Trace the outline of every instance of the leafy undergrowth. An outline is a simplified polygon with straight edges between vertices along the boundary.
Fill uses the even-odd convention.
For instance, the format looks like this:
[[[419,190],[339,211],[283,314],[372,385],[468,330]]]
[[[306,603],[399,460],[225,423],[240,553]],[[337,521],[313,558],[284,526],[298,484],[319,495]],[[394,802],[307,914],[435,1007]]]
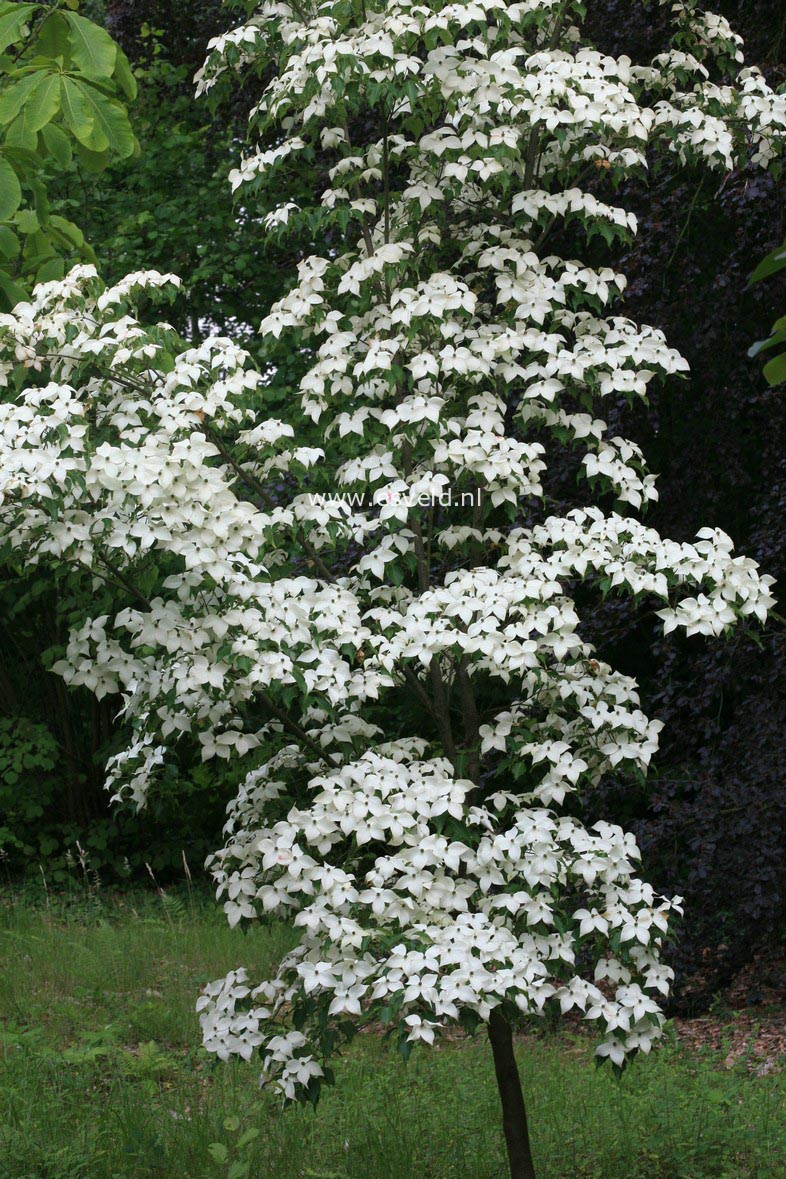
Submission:
[[[337,1069],[338,1083],[316,1110],[283,1109],[257,1088],[255,1066],[218,1065],[201,1050],[193,1004],[201,983],[242,962],[261,977],[291,941],[289,929],[246,935],[228,929],[211,903],[171,896],[99,900],[41,910],[19,903],[0,908],[0,1176],[4,1179],[137,1179],[141,1176],[216,1179],[488,1179],[505,1174],[493,1073],[484,1039],[458,1041],[414,1053],[406,1066],[374,1035],[361,1036]],[[607,1071],[594,1069],[590,1048],[570,1031],[560,1037],[534,1036],[521,1040],[519,1056],[541,1179],[761,1179],[786,1174],[786,1077],[776,1066],[763,1075],[746,1067],[745,1052],[729,1056],[726,1043],[692,1050],[674,1040],[616,1082]]]

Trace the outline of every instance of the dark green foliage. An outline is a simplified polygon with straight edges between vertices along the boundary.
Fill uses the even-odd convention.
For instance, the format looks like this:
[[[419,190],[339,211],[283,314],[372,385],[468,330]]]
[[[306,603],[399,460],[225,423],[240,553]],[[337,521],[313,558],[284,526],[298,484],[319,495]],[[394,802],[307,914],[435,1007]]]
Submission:
[[[285,252],[268,247],[250,216],[233,209],[227,175],[245,131],[244,122],[226,109],[214,112],[194,99],[191,78],[209,36],[227,20],[219,4],[203,5],[204,24],[189,22],[190,5],[182,4],[163,30],[156,27],[161,14],[130,5],[122,21],[115,5],[109,27],[136,56],[134,70],[140,86],[132,117],[143,148],[139,157],[96,172],[76,156],[49,181],[53,210],[86,229],[109,281],[137,269],[175,270],[184,280],[185,292],[168,314],[184,337],[198,337],[211,329],[250,334],[289,279],[293,264]],[[101,872],[144,874],[146,862],[164,876],[181,868],[181,848],[198,868],[219,837],[230,786],[221,767],[204,767],[182,749],[180,766],[143,816],[111,809],[103,787],[104,764],[119,743],[115,720],[119,700],[96,701],[88,692],[70,692],[59,678],[45,670],[60,654],[71,622],[98,608],[95,586],[67,571],[58,584],[48,575],[23,574],[16,568],[3,565],[0,551],[0,714],[45,734],[55,750],[53,772],[9,781],[6,796],[0,796],[0,847],[5,846],[11,871],[36,870],[38,861],[60,876],[65,870],[65,855],[79,840]],[[90,15],[101,18],[101,5],[94,5]],[[280,384],[273,397],[285,396]],[[216,26],[209,28],[208,9]]]
[[[147,268],[176,272],[184,281],[184,292],[171,314],[174,325],[187,338],[198,339],[209,331],[252,333],[272,301],[279,296],[291,269],[290,260],[272,255],[258,224],[249,214],[233,209],[227,173],[243,130],[223,113],[212,114],[206,103],[194,102],[189,65],[172,63],[165,55],[169,45],[151,34],[140,40],[147,56],[137,72],[141,93],[134,110],[135,128],[143,150],[139,159],[112,167],[94,178],[73,171],[63,174],[58,194],[60,206],[83,224],[102,261],[102,273],[110,282],[132,271]]]
[[[111,809],[103,795],[94,795],[77,779],[80,804],[91,802],[96,817],[83,821],[72,818],[63,798],[69,794],[61,764],[59,747],[47,726],[20,719],[11,733],[0,727],[0,816],[0,849],[5,870],[12,879],[42,872],[53,885],[63,887],[82,856],[104,880],[143,879],[151,868],[163,884],[182,875],[184,855],[195,879],[204,879],[202,866],[208,853],[215,849],[227,802],[234,792],[233,783],[214,766],[186,765],[150,803],[144,812],[136,813],[126,807]],[[13,725],[13,721],[0,721],[0,726]]]
[[[94,257],[78,225],[50,206],[48,183],[53,174],[78,167],[95,173],[114,159],[128,158],[138,149],[124,104],[136,95],[136,85],[125,54],[104,29],[76,10],[79,4],[58,0],[48,4],[0,2],[0,301],[6,309],[20,300],[35,282],[60,278],[74,262]]]
[[[8,859],[12,861],[19,855],[25,857],[33,855],[37,851],[45,861],[57,848],[47,836],[41,837],[41,819],[52,802],[54,774],[59,751],[50,731],[45,725],[35,723],[24,717],[1,717],[0,723],[0,843]],[[32,839],[38,844],[29,843],[25,839]]]
[[[218,0],[127,3],[123,0],[107,4],[106,25],[132,57],[139,93],[133,108],[134,127],[141,145],[141,155],[94,175],[77,166],[61,172],[57,206],[84,228],[100,259],[102,275],[111,281],[133,270],[152,268],[176,272],[184,282],[183,296],[176,303],[171,318],[183,336],[193,340],[215,330],[247,336],[252,347],[259,322],[293,278],[297,256],[290,246],[274,242],[262,229],[257,209],[234,206],[227,174],[247,143],[247,111],[254,98],[243,92],[225,93],[219,103],[194,100],[193,74],[203,59],[208,38],[226,27],[232,16]],[[313,196],[314,186],[311,176],[304,173],[289,180]]]
[[[757,957],[761,972],[786,935],[786,785],[782,751],[786,720],[786,635],[782,621],[773,617],[762,636],[741,632],[727,643],[711,644],[699,638],[661,637],[655,620],[636,619],[626,605],[606,602],[594,621],[593,638],[612,662],[640,678],[647,710],[665,720],[660,753],[645,792],[608,784],[595,806],[637,832],[648,877],[664,891],[686,896],[684,925],[674,956],[679,971],[677,1001],[687,1007],[705,1006],[719,986]],[[758,357],[748,358],[750,342],[761,337],[786,305],[784,273],[748,287],[752,269],[784,236],[784,179],[749,168],[709,182],[674,163],[661,169],[648,188],[625,194],[639,218],[640,233],[620,268],[630,279],[624,310],[634,321],[656,324],[691,363],[691,379],[656,391],[647,410],[638,410],[637,437],[659,477],[660,500],[650,517],[661,533],[687,540],[703,525],[720,526],[777,581],[776,594],[782,603],[786,574],[786,403],[782,389],[768,389]],[[786,81],[786,13],[780,0],[741,0],[717,5],[746,40],[746,60],[760,64],[775,84]],[[633,31],[640,53],[656,52],[664,9],[606,0],[593,9],[598,47],[615,52]]]
[[[782,316],[775,323],[768,338],[758,342],[749,349],[749,356],[754,357],[766,352],[776,352],[767,361],[764,367],[764,375],[770,385],[786,383],[786,316]],[[770,278],[786,268],[786,241],[767,255],[758,266],[751,277],[751,284]]]
[[[205,46],[210,38],[225,31],[232,24],[233,14],[222,0],[102,0],[107,28],[132,59],[138,61],[144,54],[147,37],[151,30],[160,30],[160,35],[165,39],[167,60],[176,64],[187,66],[192,73],[201,65],[205,55]]]
[[[100,598],[88,583],[57,583],[42,574],[21,576],[15,569],[0,566],[0,847],[8,874],[38,873],[40,865],[55,884],[67,878],[67,860],[78,855],[77,843],[86,851],[92,867],[107,877],[144,876],[148,862],[164,881],[181,873],[183,852],[198,875],[207,852],[214,849],[232,784],[221,766],[203,766],[188,749],[144,813],[112,808],[103,786],[105,762],[120,742],[115,719],[120,703],[115,697],[99,701],[86,690],[70,691],[59,677],[45,670],[62,652],[70,617],[83,616],[86,595],[100,609]]]

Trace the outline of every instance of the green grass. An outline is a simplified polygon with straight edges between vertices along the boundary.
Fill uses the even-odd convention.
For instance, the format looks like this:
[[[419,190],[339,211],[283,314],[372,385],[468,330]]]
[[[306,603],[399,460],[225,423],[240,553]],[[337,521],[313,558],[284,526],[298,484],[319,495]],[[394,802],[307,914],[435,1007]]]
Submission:
[[[286,930],[246,935],[227,929],[213,905],[152,896],[138,902],[113,898],[48,911],[16,903],[0,909],[0,1178],[5,1179],[219,1179],[491,1179],[505,1175],[495,1087],[487,1046],[482,1038],[415,1052],[406,1065],[374,1036],[361,1036],[337,1068],[337,1084],[317,1109],[283,1109],[257,1087],[255,1066],[217,1064],[202,1051],[193,1004],[201,983],[243,963],[261,976],[285,949],[292,934]],[[780,1075],[752,1076],[742,1066],[727,1071],[712,1054],[692,1055],[672,1044],[629,1070],[620,1082],[594,1066],[587,1044],[566,1036],[525,1039],[519,1053],[540,1179],[758,1179],[786,1175],[786,1078]]]

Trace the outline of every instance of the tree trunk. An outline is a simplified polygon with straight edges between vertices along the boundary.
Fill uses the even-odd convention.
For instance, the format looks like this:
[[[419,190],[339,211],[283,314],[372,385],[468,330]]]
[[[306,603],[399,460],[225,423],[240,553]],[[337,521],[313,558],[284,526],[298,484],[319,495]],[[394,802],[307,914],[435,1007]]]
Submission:
[[[526,1113],[520,1080],[514,1055],[512,1029],[509,1023],[496,1008],[491,1014],[488,1024],[488,1032],[493,1054],[496,1077],[502,1107],[503,1123],[511,1179],[536,1179],[530,1146]]]

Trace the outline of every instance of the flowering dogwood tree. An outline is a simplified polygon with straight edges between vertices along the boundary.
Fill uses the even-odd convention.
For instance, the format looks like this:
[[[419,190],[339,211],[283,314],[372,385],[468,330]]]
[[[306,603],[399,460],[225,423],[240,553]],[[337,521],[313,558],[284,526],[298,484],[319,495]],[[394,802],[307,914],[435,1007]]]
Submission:
[[[673,47],[645,67],[598,53],[581,36],[582,5],[564,0],[281,3],[252,6],[247,24],[215,42],[199,83],[278,57],[251,122],[272,146],[249,154],[232,177],[247,201],[303,161],[327,161],[325,187],[308,209],[290,203],[267,212],[270,232],[322,231],[324,253],[302,259],[294,285],[261,325],[272,362],[279,346],[303,357],[304,375],[288,422],[265,416],[265,381],[243,350],[224,338],[186,349],[167,325],[144,326],[135,310],[139,298],[173,289],[172,276],[136,275],[108,290],[84,267],[0,319],[0,362],[9,394],[0,408],[0,526],[4,543],[32,562],[74,567],[115,588],[123,607],[76,625],[59,673],[99,694],[119,691],[135,739],[109,766],[109,787],[141,804],[179,738],[197,740],[204,758],[242,759],[245,767],[212,868],[230,923],[285,919],[301,936],[272,979],[251,979],[241,967],[207,988],[199,1002],[205,1045],[221,1057],[260,1055],[264,1079],[288,1099],[316,1099],[333,1053],[363,1022],[387,1025],[405,1054],[414,1042],[432,1043],[448,1024],[489,1031],[512,1177],[534,1175],[512,1039],[514,1026],[551,1008],[578,1011],[599,1029],[597,1053],[617,1067],[658,1040],[672,971],[659,958],[676,900],[661,898],[638,875],[635,839],[613,823],[582,824],[572,798],[616,768],[645,773],[661,727],[641,711],[635,683],[600,660],[582,634],[575,588],[654,602],[666,628],[718,636],[741,617],[766,618],[772,583],[717,530],[703,529],[692,544],[667,541],[635,515],[658,495],[638,446],[608,430],[603,399],[646,398],[649,383],[687,368],[657,329],[636,325],[615,311],[625,280],[597,256],[635,233],[635,219],[612,199],[624,179],[645,173],[649,151],[724,170],[750,155],[764,165],[777,156],[786,127],[786,104],[755,71],[740,71],[740,46],[723,19],[675,3]],[[576,509],[559,515],[547,505],[548,468],[574,450],[582,479]]]

